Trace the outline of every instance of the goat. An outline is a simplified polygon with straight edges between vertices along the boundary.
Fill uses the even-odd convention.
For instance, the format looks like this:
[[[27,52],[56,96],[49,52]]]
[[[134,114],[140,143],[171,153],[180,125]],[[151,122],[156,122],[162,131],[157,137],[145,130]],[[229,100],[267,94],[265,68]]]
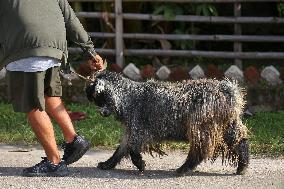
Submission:
[[[178,174],[183,174],[194,169],[204,160],[210,159],[214,161],[221,154],[223,162],[228,162],[232,165],[237,166],[237,174],[245,174],[249,163],[249,146],[246,126],[242,122],[241,117],[245,103],[244,98],[244,90],[235,83],[227,79],[219,81],[214,79],[207,79],[189,80],[181,82],[170,82],[158,81],[153,79],[145,82],[141,82],[133,81],[119,74],[105,70],[96,75],[96,80],[86,88],[86,93],[89,100],[94,101],[96,105],[100,107],[101,115],[107,116],[114,112],[117,119],[123,123],[124,129],[124,133],[119,146],[111,157],[107,161],[98,163],[98,168],[105,170],[114,168],[120,162],[123,157],[130,155],[132,162],[138,169],[142,173],[145,169],[145,163],[142,158],[141,152],[148,152],[152,154],[153,151],[163,155],[164,153],[161,148],[161,143],[168,140],[183,141],[189,142],[190,146],[188,155],[183,165],[176,170]]]

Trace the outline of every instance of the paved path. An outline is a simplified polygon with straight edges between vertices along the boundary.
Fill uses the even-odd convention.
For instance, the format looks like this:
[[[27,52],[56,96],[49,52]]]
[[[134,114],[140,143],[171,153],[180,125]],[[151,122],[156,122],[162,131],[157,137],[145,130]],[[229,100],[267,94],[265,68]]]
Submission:
[[[80,189],[91,188],[96,189],[101,188],[105,189],[110,188],[144,188],[168,188],[172,189],[175,188],[220,189],[224,188],[249,189],[253,188],[260,189],[284,189],[284,158],[279,158],[275,159],[267,158],[256,159],[252,158],[248,173],[244,176],[234,175],[235,169],[229,166],[223,166],[218,161],[213,164],[208,162],[200,165],[196,172],[190,173],[183,177],[176,177],[174,170],[180,166],[186,157],[185,153],[178,151],[168,152],[168,156],[159,157],[153,158],[147,155],[142,155],[146,162],[146,167],[147,171],[143,175],[139,175],[137,170],[133,166],[127,158],[120,163],[115,170],[103,171],[96,168],[97,163],[105,160],[110,157],[113,151],[98,150],[90,151],[79,161],[70,166],[71,175],[63,178],[54,178],[50,177],[32,178],[22,177],[21,172],[24,167],[30,166],[39,162],[41,156],[44,156],[44,152],[39,148],[22,148],[15,146],[0,145],[0,189],[21,188],[25,188],[30,189],[35,188],[46,189],[63,188]]]

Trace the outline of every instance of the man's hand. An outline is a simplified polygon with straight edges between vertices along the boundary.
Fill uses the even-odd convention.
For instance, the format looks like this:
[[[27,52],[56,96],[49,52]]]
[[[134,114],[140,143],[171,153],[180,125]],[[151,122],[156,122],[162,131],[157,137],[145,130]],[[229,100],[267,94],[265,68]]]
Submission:
[[[94,71],[98,71],[104,69],[104,63],[102,58],[97,54],[94,58],[89,59],[88,62],[89,65],[91,70]]]

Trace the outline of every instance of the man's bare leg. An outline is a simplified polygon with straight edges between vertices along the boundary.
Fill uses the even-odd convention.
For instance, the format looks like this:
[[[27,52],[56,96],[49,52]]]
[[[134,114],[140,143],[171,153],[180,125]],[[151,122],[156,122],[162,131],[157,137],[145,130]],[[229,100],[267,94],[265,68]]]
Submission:
[[[66,110],[64,105],[60,97],[47,97],[46,95],[45,100],[46,106],[46,110],[50,115],[51,117],[55,119],[55,120],[59,125],[62,131],[66,141],[66,142],[71,143],[76,135],[76,133],[74,127],[69,115]]]
[[[60,155],[57,146],[55,138],[53,126],[49,117],[45,111],[39,111],[38,109],[34,109],[28,113],[27,116],[30,124],[37,138],[43,147],[47,156],[47,159],[52,162],[52,163],[57,164],[61,161]]]
[[[67,165],[71,164],[79,160],[87,151],[91,146],[91,144],[85,139],[83,137],[76,134],[74,127],[69,115],[66,110],[63,103],[62,102],[60,97],[47,97],[46,95],[45,99],[45,103],[47,111],[48,112],[50,116],[52,116],[59,125],[61,129],[67,143],[64,144],[64,154],[62,159],[64,160]]]

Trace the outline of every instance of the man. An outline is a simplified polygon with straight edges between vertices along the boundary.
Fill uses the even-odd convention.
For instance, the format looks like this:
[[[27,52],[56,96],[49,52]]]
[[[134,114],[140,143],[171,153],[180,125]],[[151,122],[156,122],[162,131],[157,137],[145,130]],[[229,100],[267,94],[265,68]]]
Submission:
[[[43,147],[47,156],[39,163],[32,167],[27,168],[23,170],[23,175],[28,176],[65,176],[68,172],[67,165],[79,160],[90,147],[90,143],[76,133],[69,116],[61,100],[62,90],[59,73],[59,65],[66,66],[67,48],[66,34],[70,40],[78,45],[87,53],[91,53],[96,57],[91,62],[90,68],[99,70],[103,68],[103,62],[101,57],[95,53],[93,43],[75,15],[67,0],[0,0],[0,70],[5,66],[8,71],[8,86],[14,111],[27,113],[28,120],[37,138]],[[59,124],[65,138],[66,142],[63,158],[61,159],[57,146],[51,121],[49,115]]]

